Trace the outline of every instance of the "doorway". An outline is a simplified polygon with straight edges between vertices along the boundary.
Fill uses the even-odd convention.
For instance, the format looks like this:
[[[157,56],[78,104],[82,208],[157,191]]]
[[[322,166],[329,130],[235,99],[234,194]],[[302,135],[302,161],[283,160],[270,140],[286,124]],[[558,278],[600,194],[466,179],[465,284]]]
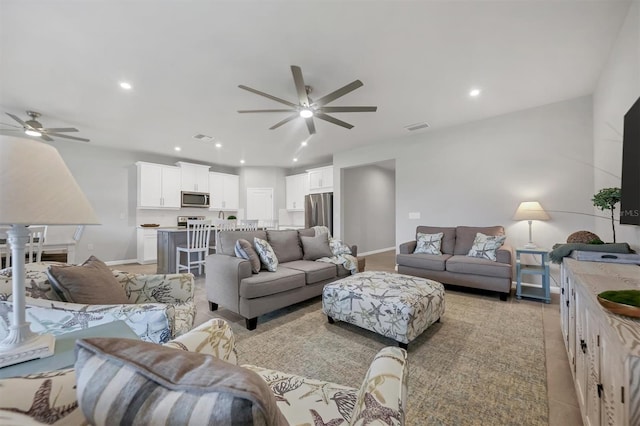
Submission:
[[[246,218],[249,219],[267,220],[272,221],[274,217],[273,188],[247,188]]]

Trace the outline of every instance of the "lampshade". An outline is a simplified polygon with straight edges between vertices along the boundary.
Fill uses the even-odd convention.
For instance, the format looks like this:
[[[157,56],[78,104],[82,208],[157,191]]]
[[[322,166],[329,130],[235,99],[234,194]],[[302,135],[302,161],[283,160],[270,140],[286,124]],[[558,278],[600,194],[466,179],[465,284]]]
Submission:
[[[539,202],[535,201],[529,201],[525,202],[521,202],[514,215],[512,220],[549,220],[550,218],[548,214],[543,209]]]
[[[22,138],[0,135],[0,225],[28,225],[32,224],[53,225],[66,225],[99,224],[98,219],[94,211],[56,149],[45,143]]]

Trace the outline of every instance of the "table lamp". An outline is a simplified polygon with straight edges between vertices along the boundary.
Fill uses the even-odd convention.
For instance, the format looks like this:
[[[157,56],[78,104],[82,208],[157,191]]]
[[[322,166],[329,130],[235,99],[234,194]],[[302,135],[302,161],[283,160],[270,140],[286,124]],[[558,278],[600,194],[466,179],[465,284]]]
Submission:
[[[0,225],[12,225],[7,232],[13,260],[12,275],[13,318],[9,327],[9,333],[4,340],[0,341],[0,367],[53,355],[55,342],[53,335],[39,335],[32,332],[26,319],[25,304],[25,250],[29,237],[28,224],[59,225],[88,224],[98,224],[98,220],[91,206],[56,149],[42,142],[15,137],[0,135]]]
[[[526,202],[521,202],[514,215],[512,220],[527,220],[529,225],[529,242],[523,246],[526,248],[536,248],[536,244],[532,240],[532,220],[549,220],[550,218],[548,214],[543,209],[539,202],[535,201],[528,201]]]

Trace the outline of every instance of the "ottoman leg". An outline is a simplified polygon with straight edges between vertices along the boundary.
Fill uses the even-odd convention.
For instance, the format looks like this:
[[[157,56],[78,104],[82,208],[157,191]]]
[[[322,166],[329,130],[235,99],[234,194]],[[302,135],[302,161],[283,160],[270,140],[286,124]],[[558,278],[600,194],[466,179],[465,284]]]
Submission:
[[[408,343],[398,342],[398,346],[403,349],[408,350]]]
[[[327,316],[328,323],[330,324],[334,324],[335,322],[335,321],[331,316]]]

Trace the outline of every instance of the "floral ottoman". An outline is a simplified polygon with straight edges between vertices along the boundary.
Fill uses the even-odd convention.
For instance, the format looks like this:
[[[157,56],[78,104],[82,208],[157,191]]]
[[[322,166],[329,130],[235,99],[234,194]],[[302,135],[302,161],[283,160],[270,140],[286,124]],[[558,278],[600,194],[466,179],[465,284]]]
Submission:
[[[358,326],[395,340],[404,348],[432,324],[439,321],[445,309],[443,284],[432,280],[394,273],[375,271],[358,273],[334,282],[325,286],[323,292],[323,311],[328,317],[329,323],[339,320]]]

